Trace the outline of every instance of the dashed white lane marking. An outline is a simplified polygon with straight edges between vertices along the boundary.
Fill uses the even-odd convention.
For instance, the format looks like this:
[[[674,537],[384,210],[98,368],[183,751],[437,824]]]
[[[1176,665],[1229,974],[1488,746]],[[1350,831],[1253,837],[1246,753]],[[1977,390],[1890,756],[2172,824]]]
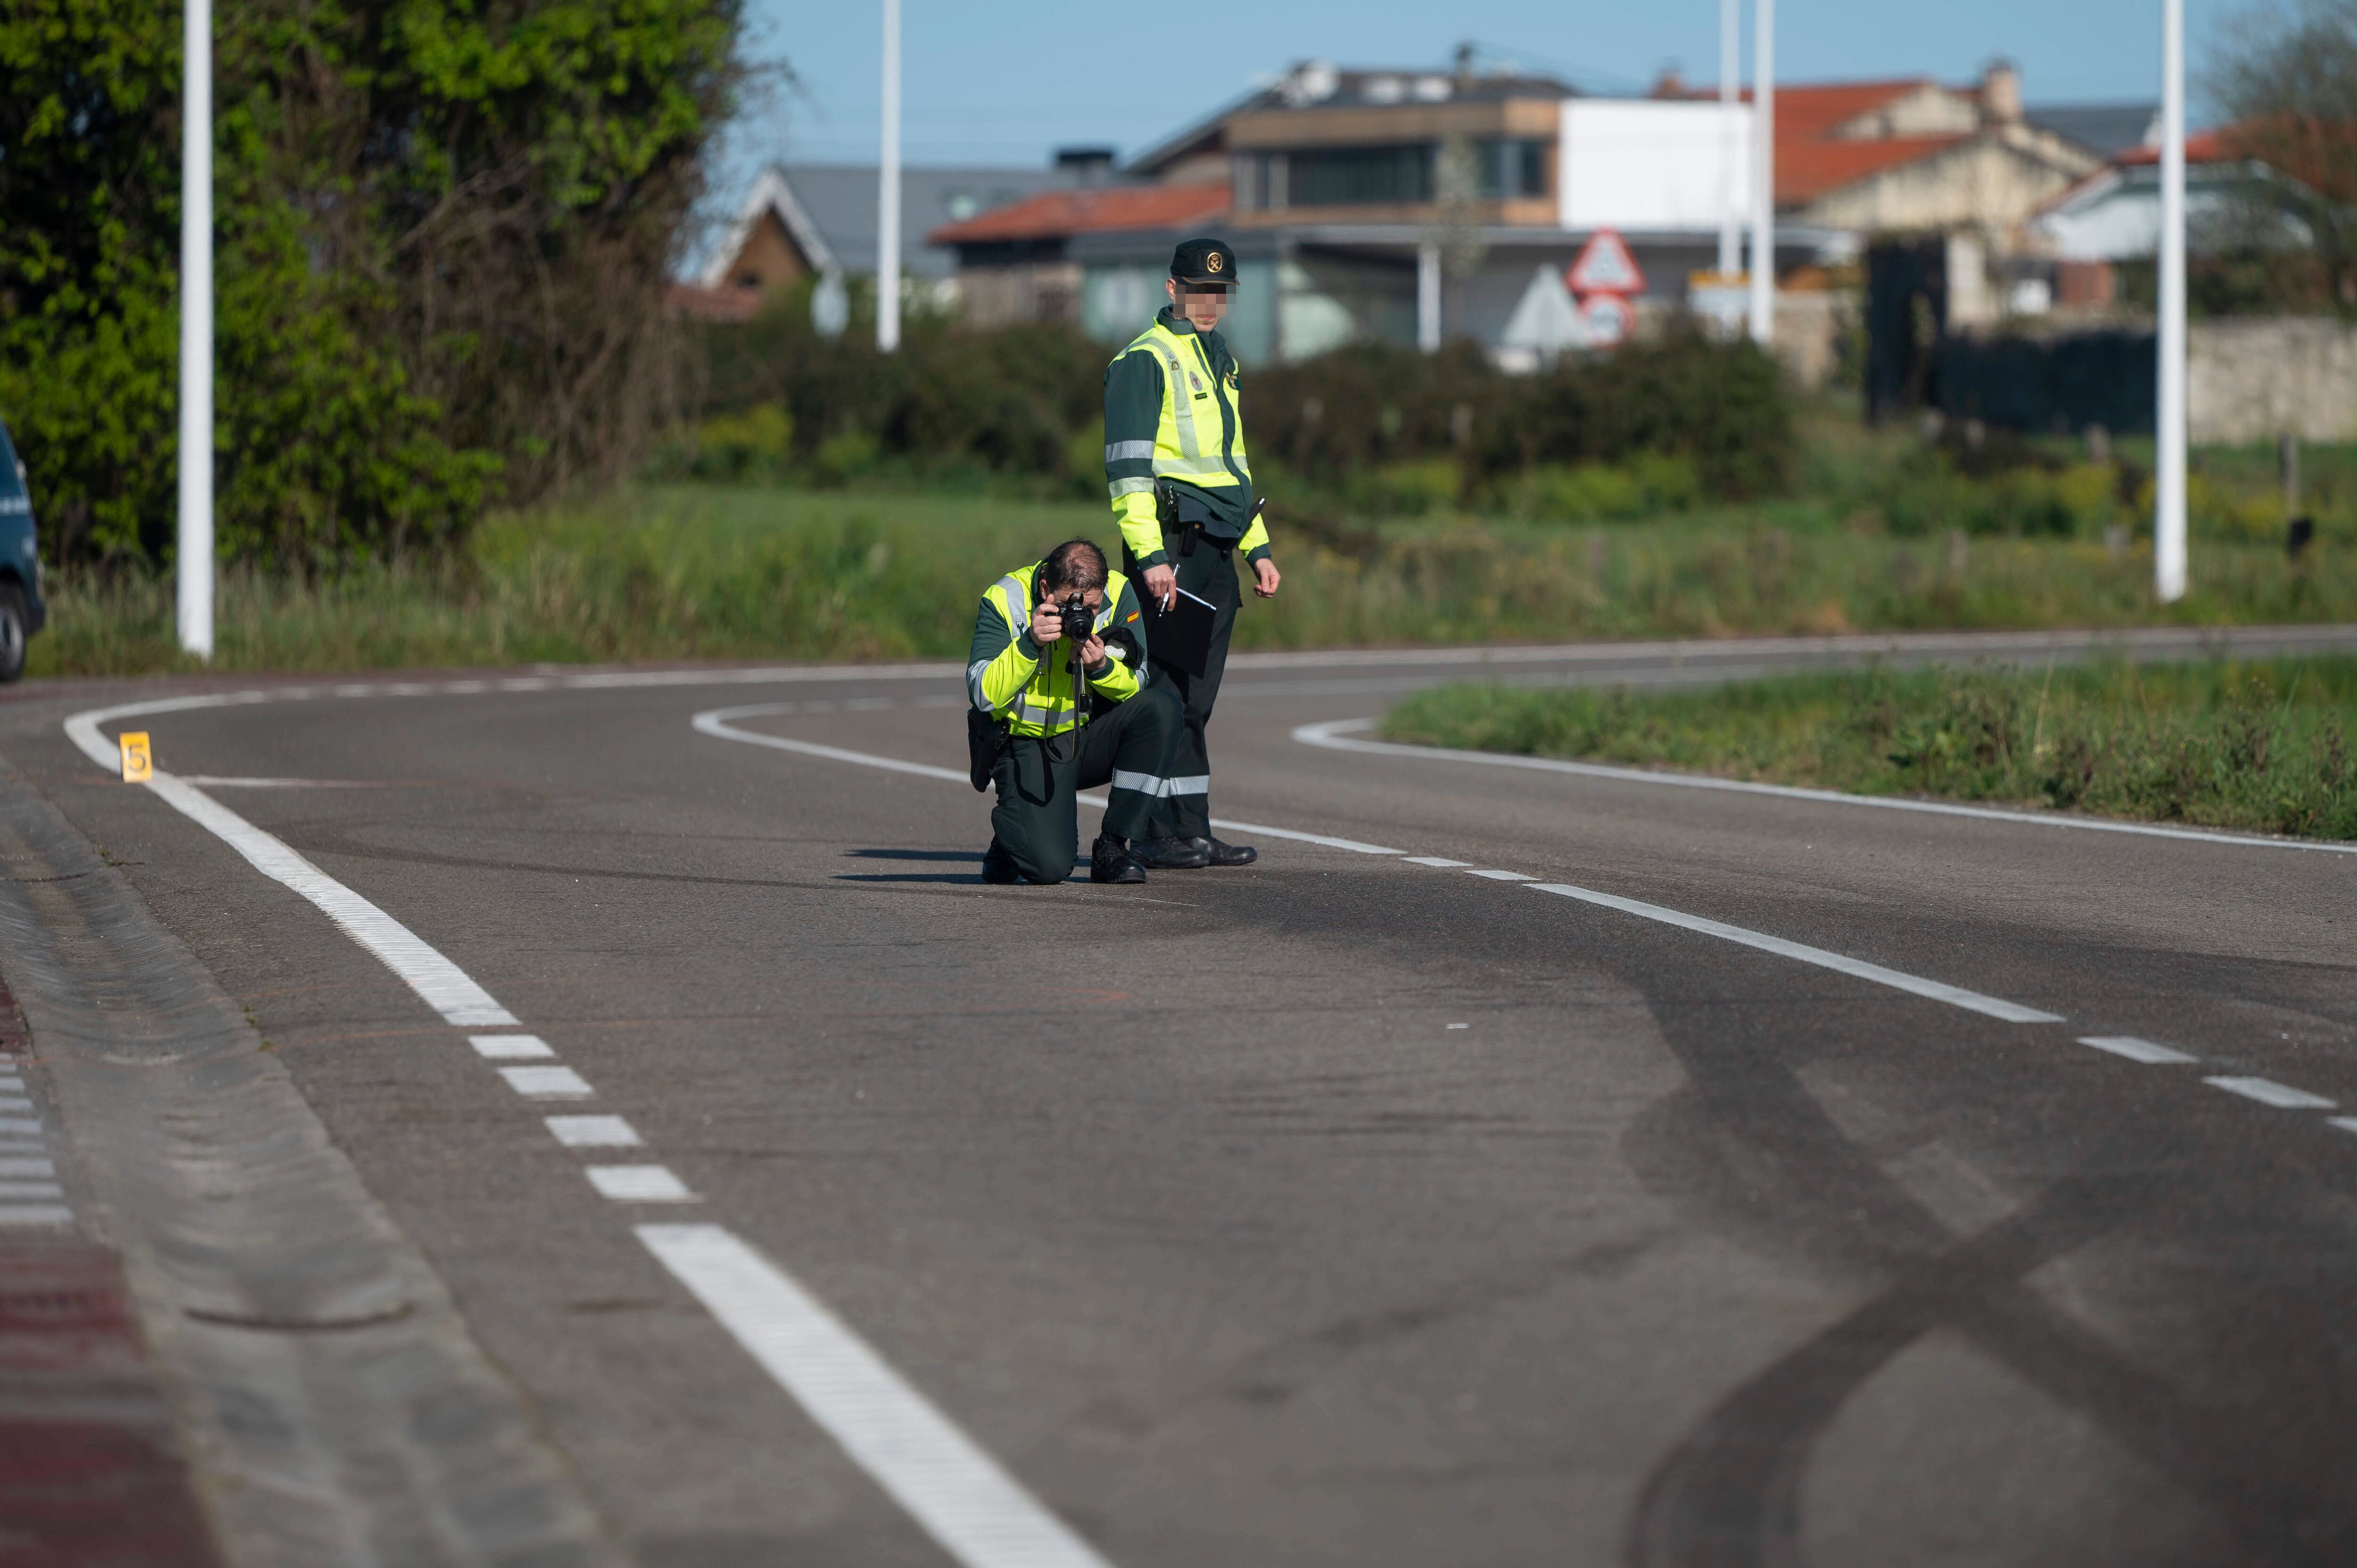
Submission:
[[[1437,868],[1459,868],[1467,866],[1471,863],[1437,856],[1405,856],[1405,863]]]
[[[1549,758],[1347,738],[1348,732],[1371,728],[1379,721],[1371,718],[1330,721],[1295,727],[1290,736],[1300,744],[1329,749],[1534,770],[1663,787],[1724,791],[1843,805],[2239,846],[2357,854],[2357,844],[2274,838],[2055,814],[2044,814],[1893,797],[1872,796]]]
[[[531,1097],[561,1097],[587,1098],[594,1091],[574,1069],[564,1066],[537,1066],[533,1067],[508,1067],[498,1069],[500,1075],[517,1093]]]
[[[637,1235],[756,1359],[964,1568],[1109,1568],[1103,1561],[785,1273],[721,1226],[638,1226]],[[158,773],[149,785],[156,793],[239,851],[255,868],[303,895],[457,1026],[511,1027],[520,1022],[447,959],[275,839],[169,775]],[[97,725],[107,719],[195,708],[242,705],[297,694],[283,690],[163,700],[75,714],[64,727],[88,757],[112,771],[117,754]],[[521,1094],[589,1093],[587,1082],[562,1065],[496,1069]],[[63,1206],[0,1204],[0,1226],[71,1225],[71,1211]],[[563,683],[571,686],[712,683],[700,671],[675,678],[658,672],[651,678],[582,678]],[[52,1175],[50,1161],[0,1157],[0,1175]],[[0,1132],[39,1132],[39,1123],[0,1121]],[[906,764],[904,769],[963,781],[964,776]],[[541,689],[547,682],[503,682],[500,690]],[[357,687],[352,694],[375,694],[381,688]]]
[[[2341,1116],[2328,1118],[2329,1124],[2347,1132],[2357,1133],[2357,1117]]]
[[[1584,901],[1806,962],[2014,1024],[2062,1022],[2060,1015],[1797,942],[1636,900],[1563,884],[1533,882],[1530,889]]]
[[[1538,877],[1509,870],[1480,868],[1469,868],[1467,874],[1474,876],[1506,882],[1537,882]]]
[[[545,1125],[560,1144],[569,1147],[633,1147],[641,1144],[641,1138],[623,1117],[613,1115],[572,1115],[544,1118]]]
[[[2272,1107],[2291,1110],[2330,1110],[2337,1104],[2332,1100],[2259,1077],[2217,1076],[2203,1079],[2204,1083]]]
[[[729,1232],[714,1225],[649,1225],[637,1227],[643,1243],[852,1456],[957,1560],[970,1568],[1104,1568],[1104,1560],[1029,1495],[798,1283]]]
[[[961,771],[737,728],[730,720],[775,714],[792,704],[758,704],[698,713],[690,722],[695,730],[716,738],[913,776],[971,785],[970,775]],[[1391,856],[1404,853],[1398,850],[1364,842],[1226,819],[1211,819],[1212,825],[1219,829],[1317,844],[1367,854]],[[1109,803],[1103,793],[1090,792],[1076,797],[1082,802],[1100,807]]]
[[[2136,1062],[2148,1065],[2187,1064],[2196,1061],[2196,1058],[2181,1051],[2134,1036],[2081,1036],[2078,1043]]]
[[[612,1200],[636,1202],[694,1202],[695,1196],[678,1176],[665,1166],[654,1165],[586,1166],[585,1175],[601,1195]]]
[[[469,1044],[480,1057],[489,1059],[549,1058],[554,1055],[554,1050],[540,1037],[532,1035],[486,1036],[468,1036]]]

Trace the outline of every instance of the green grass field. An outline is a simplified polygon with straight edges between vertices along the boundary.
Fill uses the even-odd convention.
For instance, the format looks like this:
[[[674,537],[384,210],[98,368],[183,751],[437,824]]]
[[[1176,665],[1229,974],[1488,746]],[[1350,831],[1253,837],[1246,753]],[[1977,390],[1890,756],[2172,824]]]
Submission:
[[[2137,667],[2123,663],[2022,671],[1979,668],[1798,677],[1674,693],[1458,686],[1415,694],[1386,717],[1384,736],[1405,742],[1646,766],[1871,794],[1916,794],[2336,839],[2357,838],[2357,770],[2352,770],[2351,736],[2357,734],[2357,657]]]
[[[937,658],[963,653],[982,587],[1074,533],[1118,543],[1103,507],[973,493],[679,485],[627,489],[593,501],[488,520],[457,561],[371,566],[334,577],[283,578],[231,568],[221,578],[216,668],[293,670],[701,658]],[[1247,601],[1237,645],[1262,648],[1900,628],[2244,623],[2357,618],[2357,543],[2335,525],[2296,570],[2275,542],[2226,525],[2197,527],[2190,597],[2163,610],[2151,603],[2149,546],[2083,538],[1893,534],[1878,518],[1822,499],[1706,509],[1654,520],[1594,524],[1437,514],[1364,524],[1289,514],[1280,496],[1272,522],[1286,587],[1275,604]],[[159,576],[53,575],[51,628],[32,645],[33,675],[130,673],[185,667],[171,638],[171,583]]]

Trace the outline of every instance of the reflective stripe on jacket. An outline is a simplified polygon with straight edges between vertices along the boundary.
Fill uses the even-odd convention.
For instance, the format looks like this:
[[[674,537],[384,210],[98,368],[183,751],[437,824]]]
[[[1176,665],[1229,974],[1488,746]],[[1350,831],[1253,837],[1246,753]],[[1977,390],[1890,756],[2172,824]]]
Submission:
[[[1206,525],[1212,537],[1242,544],[1248,558],[1268,542],[1265,530],[1252,514],[1253,485],[1240,413],[1240,377],[1220,335],[1198,332],[1167,308],[1108,367],[1105,401],[1105,462],[1110,501],[1132,555],[1143,565],[1163,561],[1163,526],[1157,514],[1154,491],[1157,479],[1193,489],[1215,521]]]
[[[1073,728],[1075,682],[1070,668],[1071,641],[1063,639],[1043,650],[1029,636],[1036,576],[1042,564],[1033,563],[1001,578],[983,594],[966,671],[969,699],[974,709],[1006,715],[1015,735],[1036,736]],[[1110,573],[1092,629],[1099,634],[1121,628],[1135,638],[1139,650],[1136,668],[1123,661],[1122,650],[1108,644],[1104,667],[1086,677],[1090,690],[1114,703],[1126,701],[1139,691],[1146,636],[1139,601],[1121,573]]]

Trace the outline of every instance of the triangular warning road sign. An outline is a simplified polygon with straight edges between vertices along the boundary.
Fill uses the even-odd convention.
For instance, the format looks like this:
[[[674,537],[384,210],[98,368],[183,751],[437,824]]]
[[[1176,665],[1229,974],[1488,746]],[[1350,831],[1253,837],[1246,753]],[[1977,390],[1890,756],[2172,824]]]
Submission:
[[[1599,291],[1631,295],[1644,293],[1645,278],[1618,231],[1607,228],[1596,231],[1566,274],[1567,285],[1578,295]]]

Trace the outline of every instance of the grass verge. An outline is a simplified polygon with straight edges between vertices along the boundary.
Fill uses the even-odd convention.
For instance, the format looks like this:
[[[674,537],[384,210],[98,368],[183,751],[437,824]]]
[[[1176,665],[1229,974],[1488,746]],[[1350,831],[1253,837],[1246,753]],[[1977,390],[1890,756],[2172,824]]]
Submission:
[[[586,503],[489,520],[456,561],[382,564],[307,580],[229,569],[220,579],[216,668],[297,670],[705,658],[942,658],[963,653],[982,587],[1063,538],[1082,534],[1118,549],[1103,506],[978,495],[685,485],[630,489]],[[2293,565],[2277,546],[2233,537],[2196,538],[2190,595],[2172,607],[2152,604],[2149,546],[2040,537],[1905,538],[1832,521],[1820,503],[1792,501],[1605,526],[1446,516],[1367,525],[1278,515],[1274,526],[1287,586],[1272,605],[1247,599],[1237,646],[1265,648],[1897,628],[2214,624],[2357,618],[2357,574],[2337,537]],[[123,674],[186,668],[172,638],[172,584],[164,576],[58,575],[51,581],[52,625],[32,646],[32,674]]]
[[[1646,766],[1878,795],[1922,795],[2331,839],[2357,839],[2357,769],[2352,769],[2349,736],[2357,729],[2357,658],[2332,658],[2138,667],[2122,663],[2027,671],[1982,667],[1795,677],[1672,693],[1463,685],[1417,693],[1389,714],[1382,734],[1401,742]]]

